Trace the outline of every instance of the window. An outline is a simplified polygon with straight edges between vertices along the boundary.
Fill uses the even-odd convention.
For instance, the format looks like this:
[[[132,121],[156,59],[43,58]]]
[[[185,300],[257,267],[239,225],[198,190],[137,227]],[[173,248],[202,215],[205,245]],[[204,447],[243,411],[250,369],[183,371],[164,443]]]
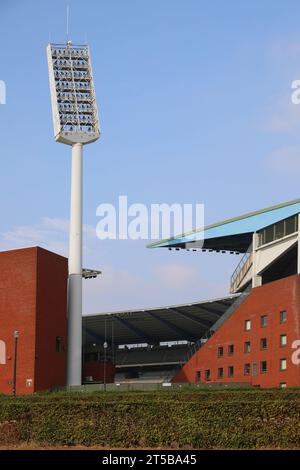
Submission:
[[[246,375],[250,375],[251,373],[251,365],[252,364],[248,363],[244,365],[244,373],[245,377]]]
[[[283,220],[278,222],[263,229],[258,231],[259,241],[259,246],[269,243],[282,238],[298,231],[298,215],[296,215]]]
[[[268,316],[266,315],[262,315],[261,318],[261,327],[264,328],[267,326],[267,322]]]
[[[248,341],[244,343],[244,352],[246,353],[250,353],[251,351],[251,345],[250,341]]]
[[[284,237],[284,221],[281,221],[275,224],[275,239],[279,239]]]
[[[56,338],[56,351],[57,353],[61,353],[62,351],[62,337],[58,336]]]
[[[251,329],[251,320],[246,320],[245,323],[245,329],[246,331],[250,331]]]
[[[222,346],[221,346],[219,347],[218,348],[218,357],[223,357],[224,353],[224,350]]]
[[[231,356],[234,354],[234,345],[232,344],[228,346],[228,355]]]
[[[228,377],[230,378],[234,376],[234,368],[233,366],[229,366],[228,369]]]
[[[287,368],[287,362],[286,358],[282,358],[281,360],[280,358],[280,369],[281,371],[285,371]]]
[[[287,320],[287,313],[284,309],[284,311],[281,311],[280,314],[280,322],[281,324],[286,322]]]
[[[298,218],[296,215],[285,220],[285,231],[286,235],[292,234],[298,230]]]
[[[223,368],[218,368],[218,378],[221,379],[224,377],[224,373]]]
[[[266,350],[267,348],[267,338],[261,338],[260,343],[260,349],[262,350]]]
[[[280,337],[280,345],[281,347],[285,347],[287,344],[287,336],[286,334],[282,334]]]
[[[264,230],[265,239],[264,240],[265,245],[266,244],[272,242],[274,239],[274,225],[272,225],[268,227]]]
[[[260,372],[262,373],[266,373],[267,371],[267,361],[261,361],[260,366]]]
[[[205,370],[205,380],[208,381],[210,380],[210,369],[206,369],[208,370]]]
[[[201,380],[201,371],[196,371],[196,382],[200,382]]]

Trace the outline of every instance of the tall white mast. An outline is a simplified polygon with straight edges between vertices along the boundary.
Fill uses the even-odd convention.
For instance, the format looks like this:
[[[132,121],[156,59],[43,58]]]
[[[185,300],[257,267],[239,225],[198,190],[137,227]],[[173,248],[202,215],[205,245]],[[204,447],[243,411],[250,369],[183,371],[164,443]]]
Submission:
[[[93,81],[89,50],[88,46],[74,46],[69,40],[66,45],[52,44],[47,45],[47,51],[50,87],[55,140],[72,146],[70,229],[68,277],[68,351],[67,382],[68,386],[81,385],[82,363],[82,243],[83,175],[83,145],[97,140],[100,136],[100,128]]]

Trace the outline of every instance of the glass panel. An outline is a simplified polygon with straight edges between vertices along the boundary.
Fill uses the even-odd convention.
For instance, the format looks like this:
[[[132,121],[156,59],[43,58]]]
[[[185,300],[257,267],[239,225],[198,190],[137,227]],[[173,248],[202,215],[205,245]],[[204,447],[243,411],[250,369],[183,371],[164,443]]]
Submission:
[[[281,221],[275,224],[275,239],[279,239],[284,237],[284,221]]]
[[[274,225],[270,226],[265,229],[265,243],[269,243],[273,241],[274,239]]]
[[[285,311],[281,311],[280,314],[280,323],[285,323],[287,319],[287,312]]]
[[[261,364],[261,368],[260,366],[261,372],[262,373],[266,373],[267,369],[267,363],[266,361],[262,361]]]
[[[285,235],[288,235],[293,233],[297,230],[296,226],[297,226],[296,222],[297,220],[295,216],[294,216],[285,220]]]
[[[263,315],[262,317],[261,315],[261,327],[266,327],[267,325],[267,315]]]
[[[286,359],[281,359],[280,362],[280,369],[282,370],[286,370],[287,366],[287,362]]]
[[[286,346],[287,342],[287,336],[285,335],[281,335],[280,340],[281,347],[282,346]]]

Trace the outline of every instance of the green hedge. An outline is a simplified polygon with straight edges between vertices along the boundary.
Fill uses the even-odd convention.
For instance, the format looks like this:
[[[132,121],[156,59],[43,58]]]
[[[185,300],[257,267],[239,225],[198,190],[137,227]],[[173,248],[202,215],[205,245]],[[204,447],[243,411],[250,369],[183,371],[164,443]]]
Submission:
[[[45,445],[99,445],[111,447],[140,447],[233,448],[300,448],[300,390],[284,391],[277,390],[265,391],[233,391],[156,392],[103,393],[85,394],[50,394],[16,397],[0,397],[0,444],[14,444],[22,442],[33,442]]]

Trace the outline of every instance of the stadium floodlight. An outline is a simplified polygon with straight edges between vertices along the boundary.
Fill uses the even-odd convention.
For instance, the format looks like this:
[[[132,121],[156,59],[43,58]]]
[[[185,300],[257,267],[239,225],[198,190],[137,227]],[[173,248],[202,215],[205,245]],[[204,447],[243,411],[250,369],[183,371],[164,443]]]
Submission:
[[[68,294],[68,353],[67,382],[69,386],[76,385],[81,385],[82,355],[82,216],[83,194],[82,180],[83,160],[83,145],[93,142],[100,137],[100,128],[90,58],[90,54],[88,46],[73,45],[70,40],[65,44],[48,44],[47,49],[48,66],[55,140],[61,143],[72,145],[71,198],[70,222]]]

